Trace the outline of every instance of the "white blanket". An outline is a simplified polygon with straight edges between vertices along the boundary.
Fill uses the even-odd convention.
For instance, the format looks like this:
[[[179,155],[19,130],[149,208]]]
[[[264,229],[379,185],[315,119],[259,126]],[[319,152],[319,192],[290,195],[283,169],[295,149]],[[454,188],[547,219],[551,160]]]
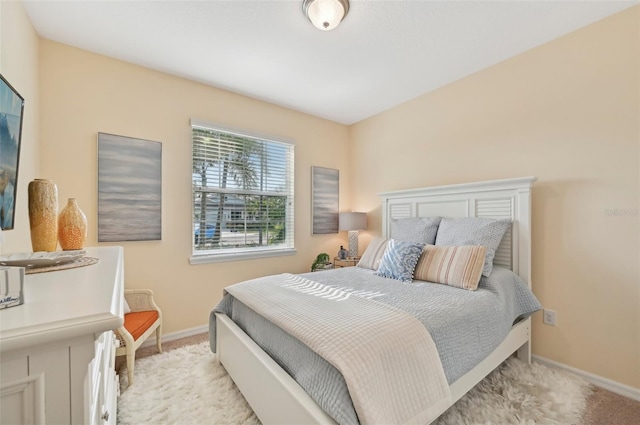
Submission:
[[[375,424],[429,424],[451,405],[451,395],[434,342],[425,327],[414,317],[393,307],[375,301],[376,293],[370,292],[355,293],[290,274],[284,274],[256,279],[227,287],[226,291],[241,302],[304,343],[330,363],[343,374],[359,420],[362,425]]]

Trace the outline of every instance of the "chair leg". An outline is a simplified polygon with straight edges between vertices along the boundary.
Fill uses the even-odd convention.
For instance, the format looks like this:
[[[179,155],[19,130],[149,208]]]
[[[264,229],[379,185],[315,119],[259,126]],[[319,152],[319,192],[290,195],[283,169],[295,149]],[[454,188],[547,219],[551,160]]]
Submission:
[[[156,343],[158,351],[158,352],[162,353],[161,340],[162,328],[162,324],[160,324],[156,330]]]
[[[127,372],[128,378],[128,385],[130,386],[133,384],[134,380],[134,369],[135,355],[135,351],[134,353],[126,355]]]

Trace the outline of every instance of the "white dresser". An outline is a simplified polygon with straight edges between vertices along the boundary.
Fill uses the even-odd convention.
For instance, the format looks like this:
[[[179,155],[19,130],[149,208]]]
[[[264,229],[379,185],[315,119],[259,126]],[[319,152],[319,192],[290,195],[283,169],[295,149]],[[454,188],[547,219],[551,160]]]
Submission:
[[[116,340],[112,330],[123,325],[123,282],[124,274],[123,251],[121,247],[87,248],[87,256],[100,258],[99,264],[65,270],[25,275],[25,305],[0,310],[0,424],[115,424],[118,384],[114,366]]]

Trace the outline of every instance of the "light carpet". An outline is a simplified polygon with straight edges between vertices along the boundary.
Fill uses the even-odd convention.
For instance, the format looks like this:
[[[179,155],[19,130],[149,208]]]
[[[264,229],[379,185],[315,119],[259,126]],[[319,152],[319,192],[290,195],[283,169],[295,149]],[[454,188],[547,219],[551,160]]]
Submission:
[[[250,425],[261,424],[222,366],[216,362],[207,342],[179,348],[160,354],[136,360],[134,385],[127,387],[126,371],[121,371],[121,394],[118,401],[118,423],[123,425],[162,424],[186,424]],[[586,406],[586,400],[591,390],[587,382],[573,375],[535,363],[529,365],[511,358],[462,398],[435,422],[436,425],[477,425],[500,424],[535,425],[565,425],[578,424]]]

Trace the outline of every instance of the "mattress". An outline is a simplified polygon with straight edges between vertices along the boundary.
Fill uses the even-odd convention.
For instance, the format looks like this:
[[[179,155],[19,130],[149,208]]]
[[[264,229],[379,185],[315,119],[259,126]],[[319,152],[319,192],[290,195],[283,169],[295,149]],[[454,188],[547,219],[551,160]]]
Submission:
[[[496,266],[490,277],[482,277],[477,291],[469,291],[429,282],[416,281],[405,283],[377,276],[370,270],[357,267],[351,267],[306,274],[302,275],[309,279],[366,296],[374,296],[376,300],[400,309],[416,317],[428,330],[436,345],[449,385],[470,370],[488,355],[506,336],[515,322],[541,308],[539,302],[520,278],[509,270]],[[334,367],[301,342],[227,294],[212,312],[210,320],[210,334],[211,348],[215,353],[215,313],[225,313],[309,393],[319,406],[340,424],[359,424],[343,377]]]

